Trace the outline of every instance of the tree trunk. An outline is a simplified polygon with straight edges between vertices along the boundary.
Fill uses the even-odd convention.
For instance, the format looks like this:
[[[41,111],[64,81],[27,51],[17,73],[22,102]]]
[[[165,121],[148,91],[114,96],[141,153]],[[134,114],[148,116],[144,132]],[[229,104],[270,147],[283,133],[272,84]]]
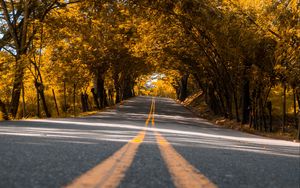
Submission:
[[[120,93],[120,87],[119,78],[118,74],[114,74],[113,78],[114,80],[114,85],[116,94],[115,98],[116,102],[115,100],[116,105],[118,103],[120,103],[120,98],[121,100]]]
[[[63,81],[64,85],[63,88],[64,86],[63,90],[64,88],[64,103],[63,110],[65,113],[66,115],[67,109],[67,102],[66,89],[66,81],[65,80]]]
[[[108,91],[109,100],[109,104],[112,105],[114,104],[114,95],[113,90],[111,87]]]
[[[104,90],[104,100],[103,98],[104,102],[104,107],[105,107],[109,106],[107,93],[105,89]]]
[[[228,118],[228,114],[226,112],[226,107],[223,96],[222,96],[221,92],[217,87],[216,89],[216,97],[219,102],[217,107],[218,107],[219,110],[218,111],[223,114],[224,117],[227,118]]]
[[[201,83],[201,79],[200,75],[196,74],[198,73],[194,73],[192,74],[197,84],[198,89],[202,90],[203,93],[204,91],[205,90],[202,81]]]
[[[258,130],[262,131],[262,109],[261,100],[261,96],[258,100],[257,113],[258,115],[257,116],[259,121],[258,122]]]
[[[296,95],[296,91],[297,90],[293,89],[293,106],[294,116],[294,120],[295,128],[299,127],[298,126],[298,122],[297,109],[297,102]]]
[[[218,99],[215,94],[215,91],[213,87],[209,87],[208,90],[208,97],[207,101],[208,99],[207,103],[210,108],[214,113],[216,115],[220,114],[220,107],[219,103],[220,103]]]
[[[1,1],[1,5],[2,11],[4,17],[3,17],[6,21],[10,34],[13,39],[13,46],[15,47],[16,59],[16,63],[14,79],[13,84],[12,96],[9,110],[13,117],[16,118],[18,110],[20,100],[21,90],[24,74],[24,68],[23,63],[21,60],[22,56],[27,54],[28,43],[27,38],[28,33],[27,31],[29,16],[29,1],[26,1],[22,3],[23,12],[22,21],[20,24],[22,23],[20,30],[16,30],[18,26],[16,21],[12,21],[10,13],[8,9],[5,1]]]
[[[236,117],[236,121],[239,122],[241,121],[239,115],[239,111],[238,102],[237,95],[236,91],[233,91],[234,102],[235,106]]]
[[[300,140],[300,107],[298,110],[298,129],[297,136],[297,140]]]
[[[246,124],[249,123],[250,107],[251,102],[250,95],[250,83],[249,76],[251,68],[251,63],[247,62],[245,62],[245,64],[243,78],[242,85],[243,83],[242,98],[243,102],[242,103],[242,124]]]
[[[35,84],[35,86],[39,93],[40,97],[42,101],[42,103],[46,116],[46,117],[50,118],[51,117],[51,113],[49,112],[45,97],[44,92],[44,88],[43,84],[36,81]]]
[[[1,98],[0,101],[0,110],[2,113],[2,118],[5,120],[9,120],[9,117],[7,112],[6,107],[4,103],[4,102],[1,101]]]
[[[175,87],[176,95],[177,100],[180,100],[180,85],[179,87]]]
[[[282,111],[283,115],[283,119],[282,132],[286,131],[285,130],[286,122],[286,93],[287,87],[285,82],[283,82],[283,113]]]
[[[267,129],[267,126],[265,114],[265,107],[263,103],[263,99],[261,97],[260,100],[260,110],[261,124],[260,131],[264,130],[266,133]]]
[[[104,75],[102,74],[100,75],[98,75],[97,80],[97,96],[100,102],[100,108],[104,108],[105,106],[105,96],[104,91],[105,93],[104,82]]]
[[[100,109],[100,107],[97,95],[95,92],[95,90],[93,87],[91,90],[91,94],[92,93],[95,105],[98,110]]]
[[[181,79],[180,82],[180,86],[179,99],[180,101],[184,101],[187,98],[188,94],[188,82],[189,74],[184,74]]]
[[[40,94],[43,106],[46,116],[46,117],[50,118],[51,117],[51,113],[49,112],[45,97],[44,93],[44,89],[40,91]]]
[[[36,103],[37,107],[36,105],[37,108],[36,111],[36,115],[39,119],[40,117],[40,97],[38,88],[36,88],[36,94],[37,100],[36,98],[37,102],[36,100],[37,104]],[[36,80],[35,82],[37,82]]]
[[[15,73],[13,84],[12,96],[10,106],[10,112],[14,119],[15,118],[16,118],[18,110],[20,99],[21,93],[21,89],[23,78],[24,72],[23,68],[20,64],[19,60],[17,60],[16,68]]]
[[[53,99],[55,103],[55,106],[58,117],[60,115],[59,112],[59,111],[56,98],[54,89],[52,89]]]
[[[256,129],[257,127],[257,108],[256,104],[257,106],[256,102],[256,98],[255,97],[252,103],[252,115],[251,120],[252,118],[251,125],[253,125],[253,128]]]
[[[82,111],[85,112],[89,111],[88,97],[87,93],[81,93],[81,99],[82,107]]]
[[[88,97],[89,97],[87,93],[84,93],[84,100],[87,112],[88,111],[90,111]]]
[[[296,96],[298,103],[298,114],[297,112],[298,116],[298,129],[297,136],[297,140],[300,141],[300,99],[299,94],[297,89],[296,92]]]
[[[259,107],[255,106],[254,113],[254,117],[253,121],[254,119],[254,124],[253,125],[255,126],[253,126],[255,130],[258,130],[259,126],[259,119],[258,112],[258,108]]]
[[[298,112],[300,108],[300,99],[298,91],[296,89],[296,96],[298,104]]]
[[[25,90],[23,80],[22,83],[22,115],[24,119],[26,116],[26,109],[25,94]]]
[[[124,86],[123,95],[123,99],[125,99],[125,100],[129,98],[133,97],[132,89],[132,85],[133,85],[131,80],[132,79],[128,78],[124,80]]]
[[[121,99],[120,94],[120,90],[119,86],[115,86],[116,94],[115,100],[116,102],[115,101],[116,105],[118,103],[120,103],[120,97]]]
[[[267,102],[267,107],[269,114],[269,132],[272,132],[272,102],[270,101]]]
[[[76,116],[76,85],[74,82],[73,89],[73,114],[75,118]]]
[[[242,124],[246,124],[249,123],[250,107],[251,102],[250,99],[250,85],[249,87],[250,83],[249,80],[244,80],[243,86],[242,99],[243,97],[242,108]]]
[[[86,107],[85,96],[82,92],[80,96],[81,96],[81,99],[82,111],[85,112],[87,111]]]
[[[225,96],[226,108],[227,114],[229,119],[231,120],[233,119],[232,110],[232,100],[231,96],[228,92],[227,90],[225,93]]]

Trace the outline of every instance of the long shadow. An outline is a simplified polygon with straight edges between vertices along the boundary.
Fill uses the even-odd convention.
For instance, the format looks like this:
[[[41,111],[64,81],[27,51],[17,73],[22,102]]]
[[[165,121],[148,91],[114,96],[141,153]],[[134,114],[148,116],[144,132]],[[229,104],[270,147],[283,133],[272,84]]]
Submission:
[[[205,145],[199,145],[197,150],[192,146],[187,146],[175,145],[175,149],[187,160],[195,167],[212,181],[221,187],[227,188],[236,187],[249,187],[268,188],[281,187],[298,188],[300,184],[299,173],[300,175],[299,158],[291,157],[283,155],[270,155],[263,153],[255,152],[255,153],[242,150],[234,150],[220,147],[216,148]]]

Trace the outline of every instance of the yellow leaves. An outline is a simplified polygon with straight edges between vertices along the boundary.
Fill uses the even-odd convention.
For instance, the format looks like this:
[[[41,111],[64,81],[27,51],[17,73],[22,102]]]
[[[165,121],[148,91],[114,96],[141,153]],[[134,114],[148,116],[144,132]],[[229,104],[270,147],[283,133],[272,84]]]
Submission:
[[[171,82],[172,78],[171,77],[167,77],[163,74],[159,73],[153,73],[153,74],[145,76],[141,76],[136,80],[137,84],[135,88],[136,92],[140,95],[150,95],[155,96],[168,97],[175,98],[176,96],[176,92],[172,85],[171,86],[172,80]]]
[[[299,11],[299,1],[295,0],[290,0],[289,4],[289,8],[290,6],[291,8]]]
[[[176,92],[174,88],[170,83],[171,82],[167,82],[163,80],[159,80],[156,82],[154,82],[154,87],[152,91],[153,95],[157,96],[166,97],[175,98],[176,96]]]
[[[130,14],[128,9],[124,9],[124,8],[119,6],[119,9],[121,10],[119,10],[121,14],[128,16],[130,15],[128,14]]]
[[[0,51],[0,97],[2,100],[6,100],[9,99],[10,95],[11,88],[12,84],[13,74],[13,67],[15,63],[15,58],[6,52]]]
[[[267,2],[266,0],[238,0],[240,5],[244,8],[247,9],[252,9],[259,10],[263,9]]]
[[[175,14],[176,14],[180,15],[182,12],[182,6],[181,8],[180,4],[176,4],[176,5],[173,10]]]
[[[279,64],[277,64],[274,68],[275,71],[279,73],[284,73],[286,71],[286,67],[283,66]]]
[[[93,19],[91,20],[93,25],[97,26],[101,26],[101,24],[103,24],[101,19]]]
[[[0,65],[4,63],[5,62],[7,58],[6,59],[3,55],[2,57],[2,53],[0,56]]]

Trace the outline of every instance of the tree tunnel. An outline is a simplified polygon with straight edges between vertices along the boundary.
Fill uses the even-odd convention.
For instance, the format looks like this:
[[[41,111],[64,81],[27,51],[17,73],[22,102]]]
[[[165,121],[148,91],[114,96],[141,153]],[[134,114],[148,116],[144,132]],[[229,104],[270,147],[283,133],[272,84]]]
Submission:
[[[0,12],[0,47],[1,51],[0,68],[1,75],[0,98],[3,117],[39,116],[40,104],[44,109],[41,115],[49,117],[62,111],[66,114],[72,111],[76,116],[76,111],[98,109],[117,103],[144,92],[145,88],[141,88],[141,81],[155,73],[164,74],[165,78],[160,81],[162,86],[169,89],[169,94],[160,93],[160,95],[175,97],[183,102],[193,91],[200,90],[205,98],[205,102],[214,113],[246,124],[249,123],[257,129],[267,129],[266,119],[270,105],[274,100],[276,92],[281,92],[284,97],[282,113],[287,114],[286,96],[294,95],[294,113],[296,118],[299,105],[299,53],[299,28],[297,28],[297,20],[299,16],[299,4],[292,0],[272,1],[227,0],[210,1],[206,0],[161,0],[155,1],[137,0],[112,1],[108,0],[66,1],[55,0],[47,1],[8,1],[2,0]],[[39,83],[41,87],[35,87],[34,83]]]

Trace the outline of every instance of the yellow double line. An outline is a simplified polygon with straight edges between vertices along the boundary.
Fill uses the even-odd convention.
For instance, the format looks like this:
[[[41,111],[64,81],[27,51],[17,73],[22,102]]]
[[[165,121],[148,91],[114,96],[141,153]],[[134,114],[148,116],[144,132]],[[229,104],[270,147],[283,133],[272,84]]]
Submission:
[[[145,123],[145,126],[148,126],[150,119],[152,123],[152,127],[154,127],[155,123],[155,119],[154,121],[155,117],[154,118],[155,110],[155,100],[156,99],[152,98],[151,106],[150,107],[150,111],[148,115],[148,117]]]
[[[117,187],[125,175],[125,173],[131,165],[139,146],[143,141],[145,137],[146,132],[147,131],[143,130],[138,133],[138,135],[130,141],[124,146],[107,159],[92,169],[73,181],[70,185],[66,186],[69,188],[77,187],[81,188],[92,187],[108,187],[110,188]],[[156,131],[155,132],[156,141],[159,146],[160,151],[165,162],[171,175],[173,180],[176,187],[187,188],[215,188],[216,186],[211,182],[180,155],[164,137]],[[155,127],[155,101],[153,97],[152,101],[149,114],[147,119],[145,123],[146,128],[151,120],[152,127]]]
[[[155,133],[156,141],[158,145],[163,158],[174,181],[175,186],[181,188],[216,188],[217,186],[213,184],[210,180],[203,175],[187,161],[175,150],[172,146],[159,132],[155,130]],[[152,117],[152,126],[155,127],[154,117],[155,109],[155,101],[153,98],[150,112],[151,114],[152,111],[152,115],[150,114],[147,120],[149,123],[149,117]]]

